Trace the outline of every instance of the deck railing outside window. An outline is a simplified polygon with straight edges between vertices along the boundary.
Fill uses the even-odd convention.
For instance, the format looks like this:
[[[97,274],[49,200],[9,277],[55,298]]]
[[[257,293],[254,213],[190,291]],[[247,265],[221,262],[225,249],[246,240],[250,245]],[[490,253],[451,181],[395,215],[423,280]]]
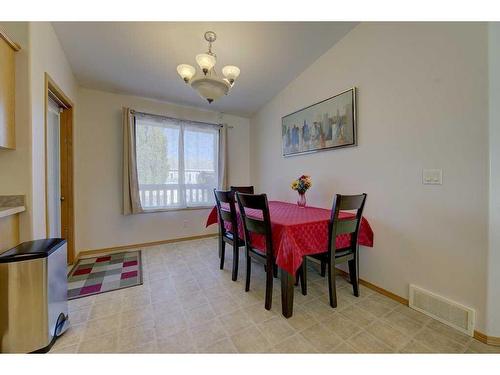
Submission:
[[[185,184],[181,185],[171,181],[178,181],[178,171],[169,171],[169,178],[165,184],[139,184],[141,203],[144,209],[150,209],[173,208],[186,206],[210,206],[214,204],[214,199],[213,194],[214,184],[200,183],[201,175],[205,181],[210,172],[204,171],[186,171],[185,176]],[[185,202],[181,198],[184,193]]]

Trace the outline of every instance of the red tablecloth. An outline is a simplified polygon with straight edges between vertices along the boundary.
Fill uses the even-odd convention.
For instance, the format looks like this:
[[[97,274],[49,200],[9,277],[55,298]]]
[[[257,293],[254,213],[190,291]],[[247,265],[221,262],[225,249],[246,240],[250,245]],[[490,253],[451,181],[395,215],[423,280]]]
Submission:
[[[328,247],[328,226],[331,210],[312,207],[301,208],[294,204],[278,201],[269,201],[269,208],[272,227],[273,243],[277,265],[293,275],[301,265],[303,256],[325,252]],[[367,220],[362,217],[358,240],[360,245],[373,247],[373,232]],[[337,236],[336,241],[337,248],[349,247],[350,234]],[[254,235],[251,240],[253,246],[264,250],[265,246],[264,237]],[[218,213],[214,206],[207,219],[206,227],[218,222]],[[238,228],[239,236],[243,239],[243,230],[241,221],[238,216]],[[340,212],[339,219],[352,217],[352,213]],[[262,216],[257,212],[253,213],[247,212],[249,216]],[[226,228],[230,230],[230,223],[225,223]]]

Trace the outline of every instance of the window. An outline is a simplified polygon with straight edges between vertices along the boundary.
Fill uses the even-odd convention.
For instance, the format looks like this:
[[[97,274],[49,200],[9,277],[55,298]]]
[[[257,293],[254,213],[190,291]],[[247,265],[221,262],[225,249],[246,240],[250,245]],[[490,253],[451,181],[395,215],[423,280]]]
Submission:
[[[213,189],[218,186],[219,177],[218,173],[219,159],[219,127],[216,125],[135,113],[136,127],[136,157],[140,199],[143,210],[172,209],[212,206],[214,204]]]

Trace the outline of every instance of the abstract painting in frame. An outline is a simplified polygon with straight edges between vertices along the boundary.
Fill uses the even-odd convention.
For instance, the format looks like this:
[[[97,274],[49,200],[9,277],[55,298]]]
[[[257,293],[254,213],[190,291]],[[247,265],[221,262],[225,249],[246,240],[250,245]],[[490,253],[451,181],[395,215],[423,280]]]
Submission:
[[[356,133],[356,88],[354,87],[339,94],[290,114],[282,117],[282,144],[283,156],[290,156],[307,153],[338,148],[354,146],[357,144]]]

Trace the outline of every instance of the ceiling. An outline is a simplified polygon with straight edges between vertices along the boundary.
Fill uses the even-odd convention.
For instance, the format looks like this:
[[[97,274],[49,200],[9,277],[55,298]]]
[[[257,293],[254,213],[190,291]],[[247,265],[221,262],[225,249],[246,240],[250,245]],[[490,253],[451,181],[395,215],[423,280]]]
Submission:
[[[157,99],[180,104],[200,107],[248,117],[257,111],[284,88],[291,81],[353,28],[357,25],[350,22],[59,22],[54,21],[53,25],[78,82],[84,87]],[[216,67],[219,72],[224,65],[235,65],[241,68],[241,74],[229,95],[209,104],[179,78],[176,71],[177,64],[186,63],[196,66],[195,55],[207,51],[207,44],[203,37],[206,30],[214,30],[218,35],[213,48],[218,60]]]

